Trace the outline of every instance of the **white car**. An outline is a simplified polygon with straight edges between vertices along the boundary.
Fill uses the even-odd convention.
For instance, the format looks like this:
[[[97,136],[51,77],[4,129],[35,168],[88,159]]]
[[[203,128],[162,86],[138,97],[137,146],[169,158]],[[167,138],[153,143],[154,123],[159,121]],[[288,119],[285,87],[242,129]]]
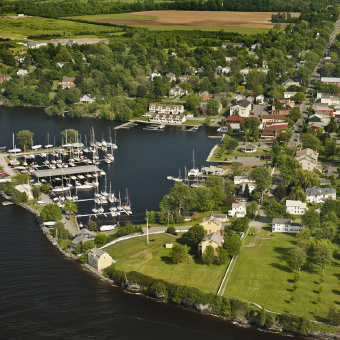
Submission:
[[[37,201],[37,204],[42,205],[46,204],[46,201],[42,200],[41,201]]]
[[[145,113],[147,114],[143,114],[142,117],[151,117],[151,114]]]

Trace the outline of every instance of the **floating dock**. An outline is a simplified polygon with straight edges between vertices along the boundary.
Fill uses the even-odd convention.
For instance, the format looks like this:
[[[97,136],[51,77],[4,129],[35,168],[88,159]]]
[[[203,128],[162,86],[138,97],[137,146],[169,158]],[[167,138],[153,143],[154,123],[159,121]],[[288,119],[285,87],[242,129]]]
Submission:
[[[138,124],[132,121],[130,121],[125,123],[124,123],[118,126],[114,127],[115,130],[120,129],[130,129],[132,127],[137,125]]]
[[[66,176],[77,175],[87,173],[99,173],[101,170],[95,165],[83,165],[85,166],[81,166],[64,168],[48,169],[32,171],[32,176],[39,180],[40,178],[51,177],[57,177]]]

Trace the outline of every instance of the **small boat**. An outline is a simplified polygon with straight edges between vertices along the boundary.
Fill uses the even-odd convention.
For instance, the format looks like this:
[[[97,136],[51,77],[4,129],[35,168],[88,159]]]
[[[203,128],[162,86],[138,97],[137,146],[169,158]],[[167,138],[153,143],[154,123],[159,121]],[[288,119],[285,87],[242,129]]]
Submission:
[[[118,225],[103,225],[100,227],[100,231],[109,231],[115,229],[115,227]]]
[[[94,214],[98,214],[99,212],[97,208],[93,208],[92,211]]]
[[[30,148],[33,150],[37,150],[43,147],[41,146],[43,145],[34,145]]]
[[[101,207],[99,208],[98,209],[99,214],[100,213],[104,213],[104,209],[105,208]]]
[[[171,181],[175,179],[174,178],[173,176],[167,176],[167,180]]]

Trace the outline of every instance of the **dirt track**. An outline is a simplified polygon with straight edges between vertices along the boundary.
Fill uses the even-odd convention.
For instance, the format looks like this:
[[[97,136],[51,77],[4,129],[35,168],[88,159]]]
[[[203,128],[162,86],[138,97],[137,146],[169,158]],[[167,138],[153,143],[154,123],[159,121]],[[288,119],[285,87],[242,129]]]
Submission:
[[[98,22],[103,22],[122,25],[155,26],[181,26],[204,27],[236,27],[259,28],[272,28],[275,24],[270,21],[272,14],[277,14],[274,12],[225,12],[205,11],[201,12],[197,11],[149,11],[145,12],[140,12],[128,13],[132,16],[145,15],[156,16],[156,20],[138,20],[106,19],[98,20]],[[300,13],[291,13],[292,17],[298,17]]]

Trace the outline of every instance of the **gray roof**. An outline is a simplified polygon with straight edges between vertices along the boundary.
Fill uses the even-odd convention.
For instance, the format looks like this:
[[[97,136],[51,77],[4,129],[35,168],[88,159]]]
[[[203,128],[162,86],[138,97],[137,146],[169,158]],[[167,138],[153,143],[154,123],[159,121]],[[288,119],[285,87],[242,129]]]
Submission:
[[[249,106],[249,105],[252,103],[247,100],[242,100],[240,101],[236,104],[245,108]]]
[[[290,219],[279,218],[275,218],[272,220],[272,224],[291,224],[292,220]]]
[[[83,165],[85,166],[80,166],[64,168],[49,169],[33,171],[31,174],[37,178],[49,177],[60,176],[65,176],[69,175],[87,173],[96,172],[100,172],[100,169],[95,165]]]
[[[286,206],[289,207],[297,207],[297,206],[302,208],[306,208],[307,204],[301,201],[297,200],[286,200]]]
[[[257,149],[257,147],[253,144],[249,144],[243,147],[241,148],[246,149]]]
[[[107,254],[107,253],[102,250],[98,248],[94,248],[89,251],[88,255],[96,259],[99,259],[102,255]]]
[[[94,239],[96,236],[96,234],[92,232],[85,228],[83,228],[76,234],[70,245],[70,247],[76,248],[74,247],[80,244],[84,241],[85,242],[90,240],[94,240]]]
[[[336,193],[336,189],[332,187],[330,188],[318,188],[315,186],[307,188],[306,189],[305,191],[308,196],[320,196],[325,195],[332,194]]]
[[[223,237],[220,235],[216,233],[212,233],[210,234],[209,234],[205,236],[204,237],[201,241],[201,242],[205,241],[209,241],[210,240],[215,242],[220,245],[223,243]]]
[[[201,222],[200,223],[207,221],[209,221],[209,220],[215,223],[221,227],[222,227],[222,221],[218,218],[217,218],[212,215],[209,217],[203,218]]]

